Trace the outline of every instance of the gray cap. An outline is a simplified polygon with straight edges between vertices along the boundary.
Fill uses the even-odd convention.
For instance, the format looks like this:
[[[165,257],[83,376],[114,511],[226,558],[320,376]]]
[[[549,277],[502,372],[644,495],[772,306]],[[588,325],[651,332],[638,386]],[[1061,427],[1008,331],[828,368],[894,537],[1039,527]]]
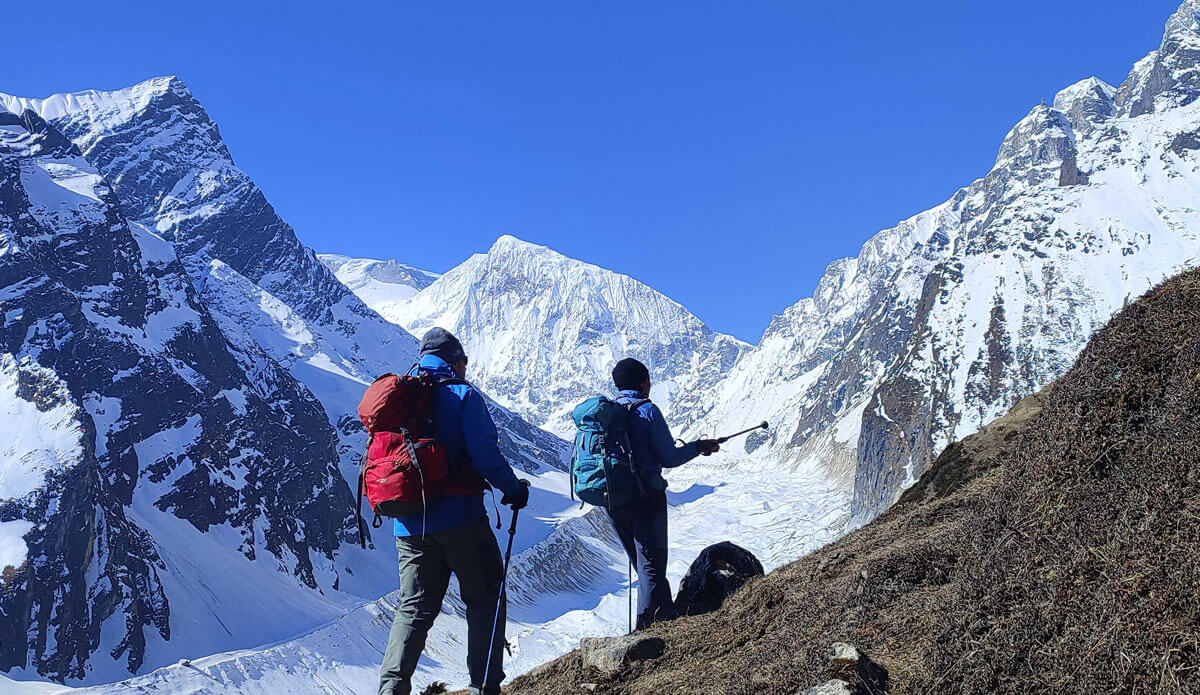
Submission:
[[[455,336],[445,329],[438,327],[434,327],[427,332],[421,340],[419,356],[435,355],[451,365],[466,359],[466,355],[460,342]]]

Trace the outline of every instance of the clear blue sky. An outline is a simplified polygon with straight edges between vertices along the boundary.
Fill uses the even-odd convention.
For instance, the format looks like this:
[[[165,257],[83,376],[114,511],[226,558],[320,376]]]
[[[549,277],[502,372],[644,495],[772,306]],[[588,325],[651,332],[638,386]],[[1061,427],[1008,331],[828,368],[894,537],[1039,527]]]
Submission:
[[[235,157],[305,242],[319,251],[394,258],[435,271],[446,271],[505,232],[634,276],[683,303],[716,329],[756,342],[772,315],[812,291],[825,266],[836,257],[854,255],[870,235],[942,200],[989,169],[1004,133],[1039,100],[1090,74],[1118,84],[1135,61],[1158,45],[1165,21],[1179,0],[1083,0],[783,2],[448,2],[62,3],[6,3],[1,91],[30,96],[94,88],[119,88],[156,75],[177,74],[188,83],[216,120]]]

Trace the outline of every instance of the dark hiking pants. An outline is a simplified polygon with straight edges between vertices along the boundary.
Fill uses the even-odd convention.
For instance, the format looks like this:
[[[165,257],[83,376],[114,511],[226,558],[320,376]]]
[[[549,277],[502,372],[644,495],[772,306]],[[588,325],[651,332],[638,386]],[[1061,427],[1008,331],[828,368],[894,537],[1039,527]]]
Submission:
[[[383,695],[410,695],[412,677],[425,644],[427,634],[440,610],[451,574],[457,576],[467,620],[467,660],[472,692],[499,693],[499,684],[503,679],[502,661],[504,646],[505,611],[502,605],[496,631],[487,685],[483,683],[503,570],[501,553],[486,517],[462,526],[421,536],[397,537],[401,596],[382,663],[379,693]]]
[[[657,492],[642,500],[609,510],[609,514],[618,535],[631,562],[636,568],[639,582],[636,629],[642,629],[657,621],[668,620],[676,617],[670,584],[666,575],[668,560],[667,519],[667,504],[665,492]]]

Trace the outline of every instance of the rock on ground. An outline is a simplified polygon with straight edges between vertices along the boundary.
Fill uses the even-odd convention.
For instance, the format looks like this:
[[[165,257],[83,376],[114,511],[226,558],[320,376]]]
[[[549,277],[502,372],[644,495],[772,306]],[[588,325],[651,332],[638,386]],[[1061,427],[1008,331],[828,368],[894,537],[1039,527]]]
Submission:
[[[619,672],[628,664],[637,661],[656,658],[662,654],[665,649],[665,643],[661,638],[636,634],[609,638],[584,638],[580,643],[581,656],[584,667],[591,667],[606,675],[613,675]]]

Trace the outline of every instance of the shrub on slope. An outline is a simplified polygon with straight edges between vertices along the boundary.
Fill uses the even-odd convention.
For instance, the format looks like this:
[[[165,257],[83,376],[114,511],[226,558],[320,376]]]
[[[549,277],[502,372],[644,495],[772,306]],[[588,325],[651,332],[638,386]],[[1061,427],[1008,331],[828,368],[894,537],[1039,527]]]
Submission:
[[[596,682],[600,693],[792,694],[823,680],[824,652],[832,641],[852,641],[890,671],[890,693],[1200,693],[1200,272],[1189,272],[1167,282],[1121,312],[1093,338],[1070,372],[1042,393],[1024,399],[1006,416],[964,441],[953,444],[893,508],[870,525],[747,586],[716,613],[655,627],[668,646],[661,658],[635,665],[613,680],[583,670],[577,652],[512,683],[512,693],[546,695],[578,691],[580,682]]]

